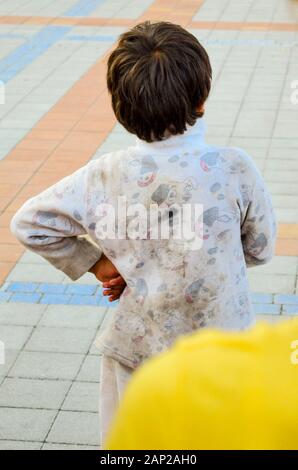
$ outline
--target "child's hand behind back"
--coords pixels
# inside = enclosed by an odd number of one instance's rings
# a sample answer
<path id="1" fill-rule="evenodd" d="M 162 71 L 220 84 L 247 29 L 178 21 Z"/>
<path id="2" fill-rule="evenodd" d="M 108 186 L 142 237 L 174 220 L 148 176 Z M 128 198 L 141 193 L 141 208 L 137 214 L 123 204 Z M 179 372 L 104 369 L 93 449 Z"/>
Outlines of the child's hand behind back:
<path id="1" fill-rule="evenodd" d="M 89 271 L 94 274 L 99 281 L 103 283 L 104 290 L 103 295 L 109 297 L 109 301 L 114 301 L 120 298 L 121 295 L 126 286 L 126 282 L 119 273 L 113 263 L 103 254 L 100 259 Z"/>

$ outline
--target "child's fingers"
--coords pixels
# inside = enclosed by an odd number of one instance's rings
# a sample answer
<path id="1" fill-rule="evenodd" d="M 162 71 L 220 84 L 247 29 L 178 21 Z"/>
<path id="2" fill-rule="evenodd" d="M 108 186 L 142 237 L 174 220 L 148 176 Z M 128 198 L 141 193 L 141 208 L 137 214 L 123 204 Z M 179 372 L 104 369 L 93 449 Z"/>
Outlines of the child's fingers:
<path id="1" fill-rule="evenodd" d="M 108 299 L 110 302 L 113 301 L 118 300 L 121 296 L 121 292 L 117 293 L 112 294 L 114 295 L 109 295 Z"/>
<path id="2" fill-rule="evenodd" d="M 121 276 L 119 276 L 117 277 L 112 279 L 108 281 L 103 284 L 104 287 L 119 286 L 127 285 L 126 284 L 124 280 Z"/>
<path id="3" fill-rule="evenodd" d="M 119 299 L 123 293 L 124 287 L 118 286 L 117 287 L 105 289 L 103 292 L 103 295 L 109 297 L 109 301 L 113 301 Z"/>
<path id="4" fill-rule="evenodd" d="M 103 291 L 123 291 L 125 287 L 126 286 L 111 286 L 103 289 L 105 290 Z"/>
<path id="5" fill-rule="evenodd" d="M 122 293 L 122 291 L 106 291 L 102 294 L 107 297 L 109 296 L 116 295 L 120 296 Z"/>
<path id="6" fill-rule="evenodd" d="M 115 288 L 116 287 L 112 288 L 108 288 L 103 291 L 103 294 L 104 296 L 115 295 L 113 294 L 118 295 L 122 293 L 124 289 L 123 287 L 119 287 Z"/>

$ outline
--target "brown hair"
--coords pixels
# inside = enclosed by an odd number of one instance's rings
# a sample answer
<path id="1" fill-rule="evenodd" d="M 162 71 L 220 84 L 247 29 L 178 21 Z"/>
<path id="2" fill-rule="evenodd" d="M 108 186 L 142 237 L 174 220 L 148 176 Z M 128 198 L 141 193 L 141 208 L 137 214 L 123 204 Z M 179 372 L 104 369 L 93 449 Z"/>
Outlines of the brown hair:
<path id="1" fill-rule="evenodd" d="M 147 21 L 134 27 L 121 35 L 117 47 L 111 54 L 108 61 L 107 83 L 112 99 L 112 104 L 117 120 L 130 132 L 148 142 L 162 139 L 167 130 L 173 135 L 183 133 L 186 129 L 186 124 L 193 125 L 198 117 L 202 117 L 203 113 L 198 111 L 208 97 L 211 85 L 212 71 L 207 52 L 193 35 L 180 26 L 167 22 L 151 23 Z"/>

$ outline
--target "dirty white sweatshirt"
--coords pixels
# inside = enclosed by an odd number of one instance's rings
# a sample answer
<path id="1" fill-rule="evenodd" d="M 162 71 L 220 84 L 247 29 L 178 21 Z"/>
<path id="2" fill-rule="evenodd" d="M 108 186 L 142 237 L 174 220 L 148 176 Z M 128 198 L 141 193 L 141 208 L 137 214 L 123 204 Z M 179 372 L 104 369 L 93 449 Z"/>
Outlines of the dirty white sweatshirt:
<path id="1" fill-rule="evenodd" d="M 147 143 L 138 139 L 134 146 L 102 156 L 26 202 L 13 218 L 11 228 L 16 237 L 28 248 L 43 257 L 74 280 L 85 274 L 103 253 L 112 261 L 127 282 L 127 286 L 116 309 L 111 312 L 107 328 L 96 341 L 103 353 L 134 369 L 145 359 L 169 347 L 178 336 L 208 326 L 231 329 L 244 329 L 254 321 L 247 277 L 247 267 L 267 263 L 273 256 L 276 233 L 276 224 L 270 197 L 260 173 L 249 156 L 242 149 L 218 147 L 206 144 L 204 140 L 204 119 L 199 119 L 193 127 L 188 126 L 185 134 L 169 137 L 159 142 Z M 179 226 L 176 217 L 180 207 L 196 207 L 203 208 L 192 225 L 195 238 L 202 240 L 199 247 L 173 235 L 173 227 Z M 153 239 L 152 232 L 165 218 L 173 223 L 169 237 Z M 142 211 L 145 207 L 148 215 L 152 206 L 160 208 L 160 217 L 146 226 L 147 219 Z M 106 222 L 111 206 L 119 216 L 114 227 Z M 126 206 L 119 205 L 119 196 L 126 200 Z M 127 214 L 125 227 L 122 219 Z M 131 208 L 125 213 L 124 207 Z"/>

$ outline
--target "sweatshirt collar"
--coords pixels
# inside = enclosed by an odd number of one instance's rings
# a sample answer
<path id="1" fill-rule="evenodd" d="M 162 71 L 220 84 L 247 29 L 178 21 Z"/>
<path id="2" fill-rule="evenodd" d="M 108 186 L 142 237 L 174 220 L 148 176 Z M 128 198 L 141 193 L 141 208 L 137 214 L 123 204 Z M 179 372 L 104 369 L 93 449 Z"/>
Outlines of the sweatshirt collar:
<path id="1" fill-rule="evenodd" d="M 136 144 L 138 148 L 142 148 L 148 150 L 154 151 L 171 150 L 178 147 L 192 147 L 194 146 L 199 147 L 205 145 L 204 136 L 205 138 L 206 127 L 205 122 L 203 118 L 198 118 L 196 122 L 193 126 L 186 125 L 186 130 L 183 134 L 173 135 L 167 137 L 160 141 L 155 141 L 150 143 L 145 141 L 138 138 L 136 140 Z"/>

